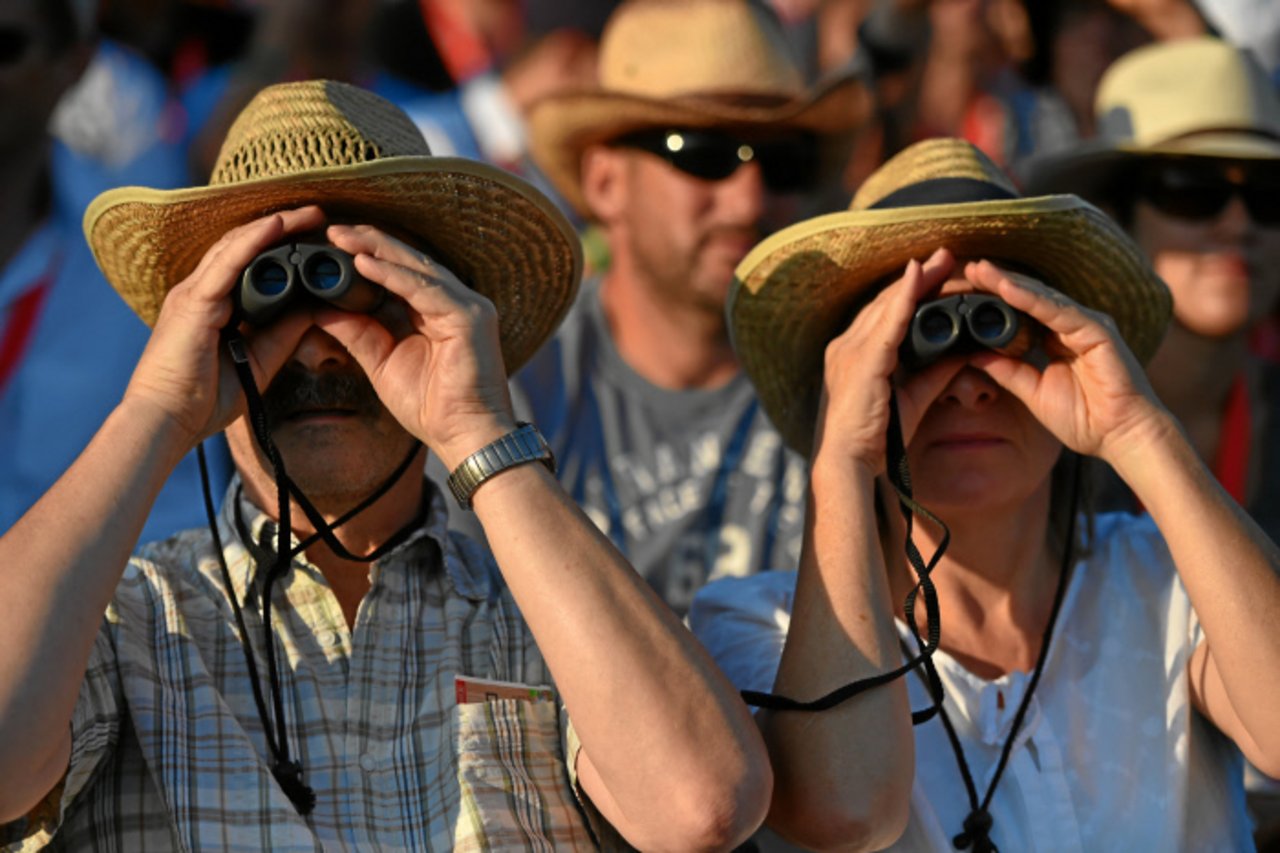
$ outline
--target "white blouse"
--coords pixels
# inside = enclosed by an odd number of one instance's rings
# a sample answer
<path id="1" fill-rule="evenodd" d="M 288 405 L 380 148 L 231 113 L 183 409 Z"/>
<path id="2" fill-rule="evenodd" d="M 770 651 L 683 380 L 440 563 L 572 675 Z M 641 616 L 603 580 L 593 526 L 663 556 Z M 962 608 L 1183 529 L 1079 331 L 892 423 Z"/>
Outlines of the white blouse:
<path id="1" fill-rule="evenodd" d="M 1242 786 L 1242 759 L 1236 747 L 1192 708 L 1186 666 L 1202 632 L 1164 542 L 1150 517 L 1115 514 L 1098 517 L 1093 552 L 1074 567 L 1043 674 L 990 807 L 994 823 L 991 838 L 1001 851 L 1253 850 Z M 776 571 L 745 578 L 724 579 L 709 584 L 696 596 L 688 619 L 693 630 L 739 689 L 771 690 L 790 620 L 796 573 Z M 933 657 L 945 688 L 945 706 L 960 739 L 981 801 L 1031 674 L 1016 670 L 990 682 L 974 675 L 941 650 Z M 938 717 L 915 728 L 916 766 L 909 827 L 893 849 L 950 851 L 970 808 L 956 759 Z M 929 704 L 922 682 L 914 671 L 907 677 L 913 709 Z M 940 613 L 945 642 L 947 613 Z"/>

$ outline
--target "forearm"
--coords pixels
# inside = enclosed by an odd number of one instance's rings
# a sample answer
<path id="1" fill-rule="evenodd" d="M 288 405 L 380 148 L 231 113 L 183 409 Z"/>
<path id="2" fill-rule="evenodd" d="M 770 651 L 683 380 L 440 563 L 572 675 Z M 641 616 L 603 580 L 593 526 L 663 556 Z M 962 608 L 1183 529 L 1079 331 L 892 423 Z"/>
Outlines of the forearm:
<path id="1" fill-rule="evenodd" d="M 677 618 L 585 517 L 541 465 L 524 465 L 492 479 L 477 491 L 474 504 L 496 558 L 554 676 L 591 764 L 582 781 L 608 818 L 639 848 L 694 847 L 737 843 L 759 824 L 767 805 L 771 777 L 761 738 L 736 692 Z M 594 775 L 608 792 L 591 791 Z"/>
<path id="2" fill-rule="evenodd" d="M 1201 624 L 1213 668 L 1222 681 L 1193 672 L 1193 689 L 1219 689 L 1244 732 L 1233 731 L 1238 722 L 1207 706 L 1210 717 L 1239 742 L 1243 733 L 1272 761 L 1280 761 L 1280 638 L 1274 628 L 1280 621 L 1280 551 L 1235 502 L 1228 497 L 1171 419 L 1141 451 L 1113 464 L 1146 507 L 1163 534 Z"/>
<path id="3" fill-rule="evenodd" d="M 7 804 L 29 774 L 35 778 L 68 737 L 70 721 L 91 648 L 105 610 L 158 491 L 184 449 L 170 437 L 163 416 L 138 404 L 123 404 L 112 413 L 84 452 L 41 500 L 0 539 L 0 808 Z"/>
<path id="4" fill-rule="evenodd" d="M 824 712 L 772 712 L 762 721 L 776 776 L 774 798 L 768 824 L 786 837 L 811 848 L 879 849 L 895 841 L 905 824 L 914 764 L 913 739 L 904 681 L 900 680 L 869 691 Z M 798 700 L 813 700 L 845 684 L 893 669 L 901 659 L 874 509 L 874 480 L 867 471 L 824 467 L 820 459 L 814 463 L 806 534 L 790 625 L 774 692 Z"/>

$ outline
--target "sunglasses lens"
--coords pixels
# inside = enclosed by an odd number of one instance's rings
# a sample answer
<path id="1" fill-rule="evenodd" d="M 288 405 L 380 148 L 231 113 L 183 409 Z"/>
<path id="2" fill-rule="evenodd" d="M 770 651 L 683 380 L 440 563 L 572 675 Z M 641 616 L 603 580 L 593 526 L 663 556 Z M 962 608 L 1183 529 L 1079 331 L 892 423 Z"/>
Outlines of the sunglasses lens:
<path id="1" fill-rule="evenodd" d="M 1169 167 L 1148 174 L 1143 183 L 1142 195 L 1150 204 L 1168 215 L 1189 220 L 1202 220 L 1212 218 L 1221 212 L 1236 189 L 1220 175 L 1196 169 Z"/>
<path id="2" fill-rule="evenodd" d="M 763 141 L 745 141 L 721 132 L 704 130 L 671 130 L 661 132 L 645 131 L 621 138 L 616 144 L 644 150 L 663 158 L 676 169 L 703 180 L 718 181 L 731 177 L 742 164 L 754 161 L 760 164 L 766 186 L 773 192 L 796 192 L 811 188 L 817 180 L 817 141 L 810 135 Z"/>
<path id="3" fill-rule="evenodd" d="M 0 27 L 0 66 L 15 64 L 22 59 L 31 43 L 31 38 L 27 32 L 14 27 Z"/>
<path id="4" fill-rule="evenodd" d="M 690 175 L 707 180 L 721 180 L 730 176 L 742 163 L 738 144 L 727 137 L 706 133 L 685 133 L 667 133 L 667 159 L 676 168 Z"/>
<path id="5" fill-rule="evenodd" d="M 1280 184 L 1261 184 L 1244 187 L 1242 191 L 1246 205 L 1251 217 L 1256 224 L 1267 226 L 1280 225 Z"/>
<path id="6" fill-rule="evenodd" d="M 793 139 L 779 140 L 755 145 L 756 156 L 761 165 L 765 181 L 770 190 L 781 193 L 798 192 L 814 189 L 818 175 L 818 148 L 816 140 L 811 135 Z"/>

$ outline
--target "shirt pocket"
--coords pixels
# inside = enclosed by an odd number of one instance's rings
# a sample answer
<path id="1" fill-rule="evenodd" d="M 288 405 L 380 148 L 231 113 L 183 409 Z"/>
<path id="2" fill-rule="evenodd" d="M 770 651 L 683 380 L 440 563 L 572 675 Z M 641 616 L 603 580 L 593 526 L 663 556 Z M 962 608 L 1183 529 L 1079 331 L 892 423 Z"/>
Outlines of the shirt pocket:
<path id="1" fill-rule="evenodd" d="M 595 850 L 571 787 L 563 755 L 557 702 L 494 698 L 455 706 L 457 772 L 461 799 L 453 846 L 456 851 L 503 849 L 552 850 Z"/>

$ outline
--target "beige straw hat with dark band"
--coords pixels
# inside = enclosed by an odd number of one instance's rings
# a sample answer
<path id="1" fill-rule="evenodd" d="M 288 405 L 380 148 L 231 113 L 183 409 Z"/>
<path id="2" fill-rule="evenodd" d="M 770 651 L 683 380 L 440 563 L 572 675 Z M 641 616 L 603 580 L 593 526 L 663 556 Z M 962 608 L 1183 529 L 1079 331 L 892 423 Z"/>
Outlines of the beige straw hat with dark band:
<path id="1" fill-rule="evenodd" d="M 1064 152 L 1033 158 L 1024 168 L 1029 192 L 1072 192 L 1094 200 L 1109 199 L 1132 191 L 1132 183 L 1123 180 L 1137 162 L 1161 158 L 1211 158 L 1250 162 L 1254 168 L 1280 169 L 1280 94 L 1260 64 L 1246 51 L 1215 38 L 1207 36 L 1146 45 L 1121 57 L 1103 74 L 1095 100 L 1097 137 Z"/>
<path id="2" fill-rule="evenodd" d="M 570 224 L 538 190 L 500 169 L 467 159 L 433 156 L 419 131 L 400 109 L 370 92 L 335 81 L 308 81 L 267 87 L 246 106 L 229 130 L 208 186 L 166 191 L 130 186 L 98 195 L 85 212 L 84 229 L 94 256 L 109 282 L 148 325 L 154 325 L 167 292 L 193 270 L 206 251 L 230 229 L 277 210 L 319 203 L 329 218 L 378 225 L 413 243 L 495 304 L 507 371 L 514 371 L 554 332 L 575 297 L 581 273 L 581 246 Z"/>
<path id="3" fill-rule="evenodd" d="M 961 258 L 988 259 L 1029 272 L 1084 305 L 1111 314 L 1127 344 L 1143 362 L 1151 357 L 1162 338 L 1171 313 L 1171 295 L 1135 245 L 1107 215 L 1072 195 L 1023 198 L 990 160 L 965 140 L 933 139 L 910 146 L 873 173 L 856 194 L 848 210 L 811 219 L 779 231 L 755 247 L 738 266 L 727 309 L 732 342 L 770 417 L 790 446 L 807 456 L 815 428 L 826 344 L 843 331 L 877 285 L 901 274 L 910 258 L 923 260 L 941 246 Z"/>
<path id="4" fill-rule="evenodd" d="M 841 73 L 810 91 L 790 54 L 776 19 L 761 4 L 743 0 L 627 0 L 615 10 L 601 38 L 597 87 L 553 95 L 535 104 L 530 116 L 530 150 L 535 161 L 560 193 L 579 211 L 589 214 L 580 187 L 580 160 L 587 147 L 645 128 L 693 128 L 792 129 L 834 136 L 851 130 L 863 122 L 873 106 L 869 90 L 853 72 Z"/>

